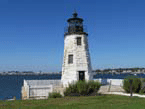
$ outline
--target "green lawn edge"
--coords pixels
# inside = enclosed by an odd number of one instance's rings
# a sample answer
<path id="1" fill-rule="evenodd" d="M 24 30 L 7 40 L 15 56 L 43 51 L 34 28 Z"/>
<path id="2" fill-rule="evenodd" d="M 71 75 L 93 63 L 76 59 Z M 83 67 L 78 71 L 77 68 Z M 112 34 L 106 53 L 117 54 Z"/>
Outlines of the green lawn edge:
<path id="1" fill-rule="evenodd" d="M 73 97 L 55 98 L 51 98 L 44 100 L 25 100 L 7 101 L 0 101 L 0 109 L 144 109 L 145 105 L 145 100 L 144 98 L 134 97 L 131 98 L 131 97 L 116 95 L 101 95 L 103 96 L 99 96 L 77 97 Z"/>

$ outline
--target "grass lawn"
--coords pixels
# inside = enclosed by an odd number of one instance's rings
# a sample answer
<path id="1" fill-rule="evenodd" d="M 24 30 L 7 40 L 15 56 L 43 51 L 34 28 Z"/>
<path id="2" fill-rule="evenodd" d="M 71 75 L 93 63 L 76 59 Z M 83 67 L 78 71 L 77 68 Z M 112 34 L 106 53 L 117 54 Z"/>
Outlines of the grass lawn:
<path id="1" fill-rule="evenodd" d="M 46 100 L 25 100 L 7 101 L 0 101 L 0 109 L 145 109 L 145 99 L 143 98 L 134 97 L 132 98 L 126 96 L 110 95 L 101 95 L 103 96 L 98 96 L 80 97 L 74 97 L 56 98 L 50 98 Z"/>

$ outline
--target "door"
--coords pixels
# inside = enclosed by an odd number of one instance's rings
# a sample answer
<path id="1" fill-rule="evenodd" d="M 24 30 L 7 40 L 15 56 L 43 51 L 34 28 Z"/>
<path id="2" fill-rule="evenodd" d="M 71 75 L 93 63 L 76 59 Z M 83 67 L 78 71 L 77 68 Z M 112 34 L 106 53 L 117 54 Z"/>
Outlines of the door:
<path id="1" fill-rule="evenodd" d="M 85 71 L 79 71 L 79 80 L 85 80 Z"/>

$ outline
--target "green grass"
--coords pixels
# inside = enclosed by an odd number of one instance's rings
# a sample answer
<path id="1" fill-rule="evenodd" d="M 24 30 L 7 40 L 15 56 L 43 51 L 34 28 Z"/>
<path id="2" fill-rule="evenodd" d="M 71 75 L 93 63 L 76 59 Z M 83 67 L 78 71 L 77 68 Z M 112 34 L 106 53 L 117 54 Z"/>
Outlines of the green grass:
<path id="1" fill-rule="evenodd" d="M 103 96 L 98 96 L 80 97 L 74 97 L 56 98 L 50 98 L 46 100 L 25 100 L 7 101 L 0 101 L 0 109 L 144 109 L 145 105 L 145 99 L 143 98 L 133 97 L 131 98 L 126 96 L 110 95 L 105 95 Z"/>

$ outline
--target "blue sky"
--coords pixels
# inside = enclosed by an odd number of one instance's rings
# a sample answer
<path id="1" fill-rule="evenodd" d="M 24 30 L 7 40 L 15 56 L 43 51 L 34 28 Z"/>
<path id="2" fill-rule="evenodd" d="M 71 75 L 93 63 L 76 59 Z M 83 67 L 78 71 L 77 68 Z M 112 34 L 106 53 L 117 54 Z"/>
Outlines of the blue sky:
<path id="1" fill-rule="evenodd" d="M 61 68 L 63 60 L 64 36 L 64 29 L 67 24 L 66 20 L 71 17 L 75 8 L 77 10 L 79 17 L 83 17 L 84 21 L 84 25 L 86 25 L 89 39 L 89 47 L 91 58 L 92 68 L 94 69 L 114 68 L 133 67 L 145 67 L 145 4 L 145 0 L 0 0 L 0 71 L 18 70 L 19 71 L 34 71 L 55 72 L 61 71 Z"/>

